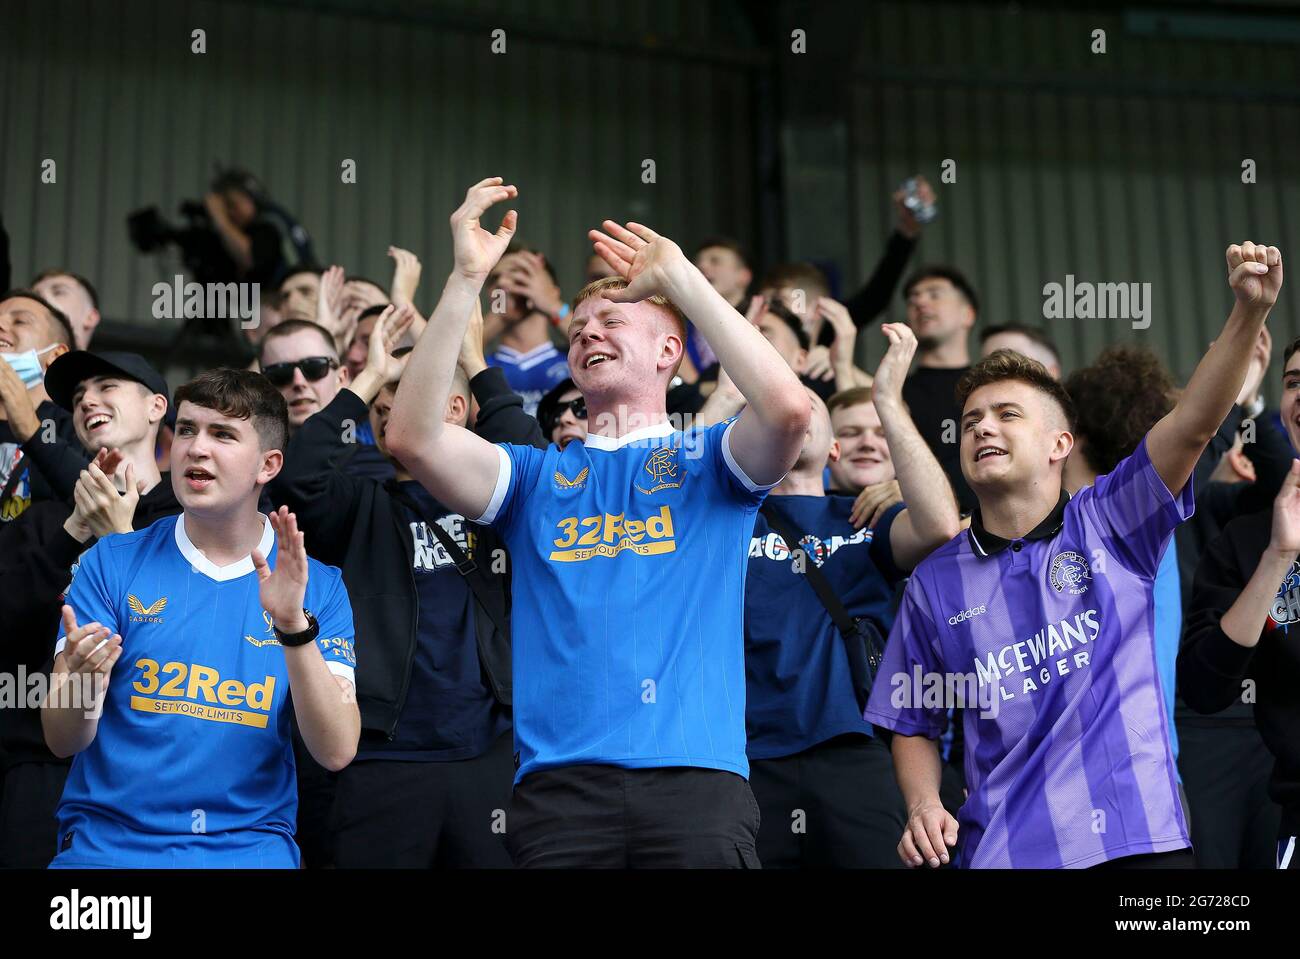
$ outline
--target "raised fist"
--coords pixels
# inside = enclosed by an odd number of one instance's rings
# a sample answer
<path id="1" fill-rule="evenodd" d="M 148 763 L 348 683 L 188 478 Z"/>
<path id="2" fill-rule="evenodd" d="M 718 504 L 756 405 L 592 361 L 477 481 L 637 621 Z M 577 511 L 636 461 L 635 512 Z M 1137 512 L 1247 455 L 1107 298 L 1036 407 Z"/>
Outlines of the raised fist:
<path id="1" fill-rule="evenodd" d="M 1245 306 L 1268 309 L 1275 305 L 1283 280 L 1283 271 L 1281 254 L 1279 248 L 1246 241 L 1241 245 L 1234 244 L 1227 248 L 1226 255 L 1230 285 L 1238 302 Z"/>

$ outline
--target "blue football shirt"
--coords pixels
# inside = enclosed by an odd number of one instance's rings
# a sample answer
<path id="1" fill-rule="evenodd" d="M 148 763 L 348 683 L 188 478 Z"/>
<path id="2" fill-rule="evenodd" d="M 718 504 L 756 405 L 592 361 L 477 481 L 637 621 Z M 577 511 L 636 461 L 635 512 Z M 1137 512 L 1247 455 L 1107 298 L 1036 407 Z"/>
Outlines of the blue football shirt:
<path id="1" fill-rule="evenodd" d="M 896 584 L 906 577 L 894 564 L 890 543 L 892 524 L 904 507 L 900 503 L 886 512 L 873 529 L 855 529 L 850 520 L 854 496 L 773 496 L 757 519 L 749 550 L 745 621 L 748 753 L 750 760 L 788 756 L 840 735 L 852 733 L 871 735 L 872 727 L 861 716 L 844 639 L 802 571 L 796 571 L 788 543 L 770 527 L 764 512 L 775 507 L 805 538 L 800 542 L 809 563 L 816 563 L 850 616 L 870 620 L 885 638 L 893 623 L 892 605 Z"/>
<path id="2" fill-rule="evenodd" d="M 757 511 L 768 489 L 750 481 L 728 451 L 729 422 L 682 434 L 666 423 L 633 432 L 617 440 L 593 434 L 561 451 L 502 444 L 496 490 L 480 522 L 492 522 L 509 546 L 513 564 L 514 723 L 519 765 L 515 781 L 536 770 L 573 764 L 605 763 L 626 767 L 692 766 L 727 770 L 746 777 L 743 624 L 746 554 Z"/>
<path id="3" fill-rule="evenodd" d="M 566 354 L 560 352 L 553 343 L 548 341 L 533 349 L 523 353 L 503 345 L 485 359 L 488 365 L 501 368 L 511 389 L 521 395 L 525 412 L 535 416 L 538 403 L 554 386 L 569 376 Z"/>
<path id="4" fill-rule="evenodd" d="M 57 813 L 61 851 L 50 866 L 60 867 L 297 867 L 300 858 L 293 839 L 297 804 L 289 681 L 284 652 L 272 632 L 270 616 L 260 606 L 258 581 L 251 557 L 224 567 L 215 566 L 188 540 L 182 515 L 165 517 L 141 531 L 103 538 L 80 558 L 65 598 L 81 624 L 99 622 L 122 636 L 122 654 L 112 672 L 94 741 L 75 756 Z M 339 570 L 310 559 L 305 605 L 320 622 L 319 646 L 331 672 L 353 681 L 355 661 L 352 613 Z M 259 549 L 274 569 L 277 548 L 272 525 L 266 520 Z M 64 647 L 62 626 L 56 652 Z"/>

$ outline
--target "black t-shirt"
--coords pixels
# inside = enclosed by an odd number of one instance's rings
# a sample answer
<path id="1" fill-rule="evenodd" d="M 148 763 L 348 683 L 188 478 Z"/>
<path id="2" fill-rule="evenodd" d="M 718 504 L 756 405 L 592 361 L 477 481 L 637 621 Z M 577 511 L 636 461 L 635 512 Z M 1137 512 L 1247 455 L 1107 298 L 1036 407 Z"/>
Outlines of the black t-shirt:
<path id="1" fill-rule="evenodd" d="M 1252 701 L 1257 728 L 1276 761 L 1268 786 L 1269 798 L 1283 807 L 1283 835 L 1293 835 L 1300 830 L 1300 560 L 1294 560 L 1274 592 L 1264 602 L 1265 614 L 1257 646 L 1248 648 L 1235 643 L 1222 629 L 1222 619 L 1244 593 L 1271 539 L 1272 508 L 1229 521 L 1221 535 L 1208 545 L 1197 567 L 1190 606 L 1187 612 L 1178 663 L 1177 684 L 1184 701 L 1208 713 L 1245 700 Z"/>
<path id="2" fill-rule="evenodd" d="M 271 286 L 279 283 L 287 269 L 283 249 L 283 239 L 279 229 L 268 220 L 259 219 L 248 225 L 247 234 L 250 242 L 252 265 L 244 279 L 248 282 L 255 282 Z"/>
<path id="3" fill-rule="evenodd" d="M 418 596 L 417 644 L 407 695 L 391 743 L 376 734 L 364 734 L 358 751 L 360 759 L 395 759 L 417 761 L 453 761 L 482 755 L 511 726 L 509 709 L 500 705 L 483 678 L 476 636 L 473 594 L 446 551 L 421 517 L 403 507 L 414 543 L 414 572 Z M 406 481 L 401 488 L 464 549 L 472 554 L 472 524 L 439 504 L 418 482 Z"/>
<path id="4" fill-rule="evenodd" d="M 903 396 L 918 431 L 933 453 L 951 482 L 962 512 L 972 511 L 978 504 L 962 474 L 960 460 L 960 410 L 955 395 L 956 384 L 968 370 L 969 366 L 951 369 L 919 368 L 908 377 L 903 388 Z"/>

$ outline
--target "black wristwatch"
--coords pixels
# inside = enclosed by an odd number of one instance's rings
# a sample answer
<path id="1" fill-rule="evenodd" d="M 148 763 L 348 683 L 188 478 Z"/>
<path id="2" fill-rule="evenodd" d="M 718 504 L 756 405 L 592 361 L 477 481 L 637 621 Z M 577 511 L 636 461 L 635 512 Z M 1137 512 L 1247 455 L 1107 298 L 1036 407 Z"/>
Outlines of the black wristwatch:
<path id="1" fill-rule="evenodd" d="M 286 634 L 273 624 L 273 631 L 275 636 L 284 647 L 298 647 L 314 641 L 319 634 L 319 623 L 310 611 L 304 608 L 303 612 L 309 626 L 301 632 Z"/>

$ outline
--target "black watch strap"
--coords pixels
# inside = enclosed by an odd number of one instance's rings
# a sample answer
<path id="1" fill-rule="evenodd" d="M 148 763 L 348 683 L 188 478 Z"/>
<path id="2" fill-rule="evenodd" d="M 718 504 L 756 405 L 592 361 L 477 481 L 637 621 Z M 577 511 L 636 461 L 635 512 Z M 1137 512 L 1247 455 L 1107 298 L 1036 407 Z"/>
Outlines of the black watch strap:
<path id="1" fill-rule="evenodd" d="M 284 633 L 277 627 L 273 626 L 273 633 L 283 646 L 294 647 L 305 645 L 315 640 L 319 634 L 319 623 L 309 610 L 303 609 L 304 615 L 308 622 L 308 628 L 300 632 L 289 634 Z"/>

